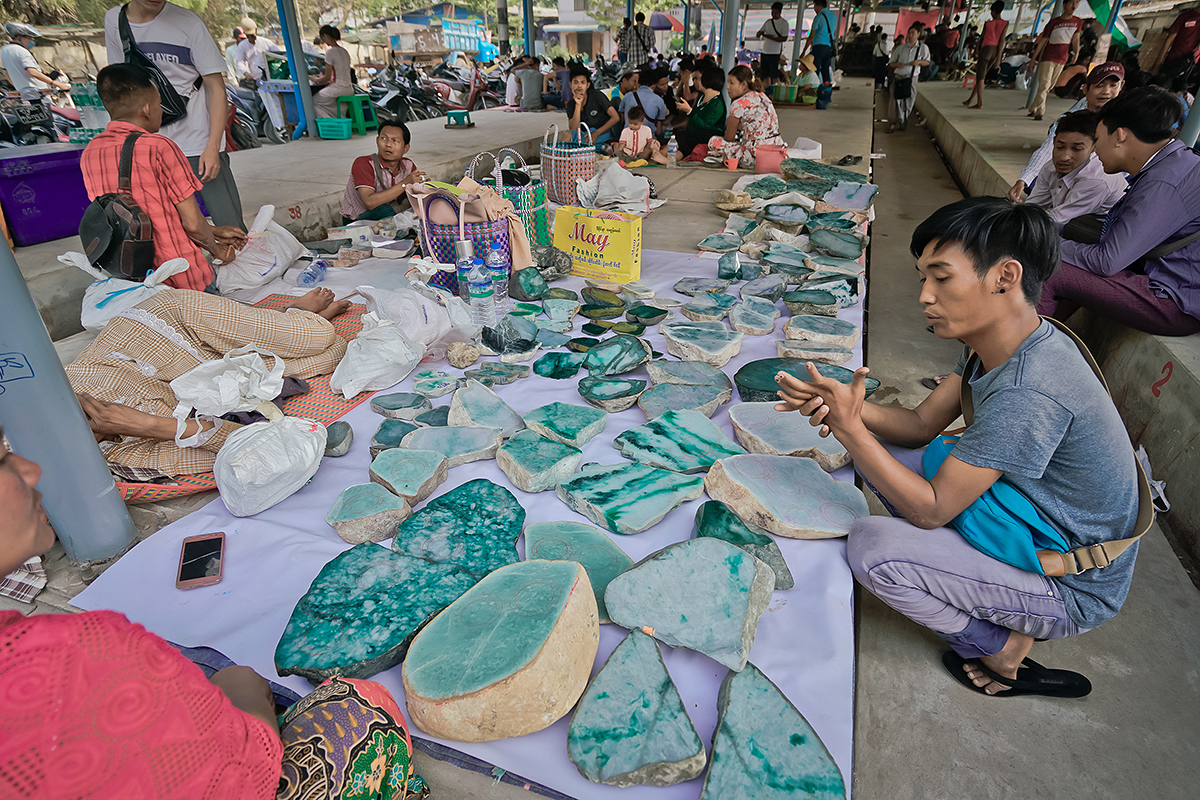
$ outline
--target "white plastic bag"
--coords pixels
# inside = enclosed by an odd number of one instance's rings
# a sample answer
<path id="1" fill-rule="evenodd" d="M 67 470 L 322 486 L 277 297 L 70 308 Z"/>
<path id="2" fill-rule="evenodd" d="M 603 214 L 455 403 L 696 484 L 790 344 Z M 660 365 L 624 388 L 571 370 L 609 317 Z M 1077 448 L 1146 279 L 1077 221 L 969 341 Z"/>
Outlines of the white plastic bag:
<path id="1" fill-rule="evenodd" d="M 247 425 L 231 433 L 217 455 L 214 466 L 214 476 L 223 501 L 230 512 L 239 517 L 251 516 L 272 507 L 302 488 L 318 470 L 326 447 L 327 433 L 324 425 L 302 418 L 282 416 L 278 419 Z"/>
<path id="2" fill-rule="evenodd" d="M 272 220 L 276 208 L 272 205 L 263 205 L 249 230 L 247 244 L 232 261 L 217 268 L 217 284 L 222 294 L 243 289 L 251 289 L 259 287 L 282 275 L 307 249 L 289 232 Z"/>
<path id="3" fill-rule="evenodd" d="M 218 417 L 231 412 L 255 410 L 261 402 L 269 402 L 281 394 L 283 383 L 284 360 L 251 344 L 230 351 L 222 359 L 204 362 L 170 382 L 170 386 L 178 401 L 174 416 L 178 419 L 188 419 L 193 408 L 197 413 Z M 269 368 L 263 356 L 269 356 L 273 361 L 273 366 Z"/>
<path id="4" fill-rule="evenodd" d="M 76 252 L 69 252 L 57 257 L 64 264 L 75 266 L 96 279 L 85 291 L 81 309 L 81 323 L 86 330 L 99 332 L 114 317 L 152 296 L 163 288 L 163 284 L 167 279 L 188 269 L 191 265 L 185 259 L 179 258 L 168 260 L 155 270 L 148 274 L 144 282 L 136 282 L 114 277 L 91 265 L 83 254 Z"/>
<path id="5" fill-rule="evenodd" d="M 380 319 L 373 311 L 362 316 L 363 326 L 357 337 L 348 344 L 346 353 L 334 371 L 330 380 L 331 388 L 348 399 L 365 390 L 373 391 L 389 387 L 403 380 L 420 362 L 424 352 L 424 347 L 414 343 L 400 331 L 392 321 Z"/>
<path id="6" fill-rule="evenodd" d="M 392 321 L 414 343 L 426 346 L 443 336 L 451 327 L 449 315 L 436 301 L 410 289 L 385 290 L 366 285 L 356 287 L 356 292 L 365 299 L 368 312 L 375 313 L 380 319 Z"/>

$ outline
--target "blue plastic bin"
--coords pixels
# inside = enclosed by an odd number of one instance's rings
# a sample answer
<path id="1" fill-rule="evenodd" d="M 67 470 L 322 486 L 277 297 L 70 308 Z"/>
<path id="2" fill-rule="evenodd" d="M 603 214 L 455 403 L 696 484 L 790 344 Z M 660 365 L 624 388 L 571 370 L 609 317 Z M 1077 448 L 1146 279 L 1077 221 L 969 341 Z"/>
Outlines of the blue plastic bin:
<path id="1" fill-rule="evenodd" d="M 84 144 L 53 143 L 0 150 L 0 203 L 16 245 L 26 246 L 78 235 L 79 222 L 89 202 L 80 169 L 80 159 Z"/>

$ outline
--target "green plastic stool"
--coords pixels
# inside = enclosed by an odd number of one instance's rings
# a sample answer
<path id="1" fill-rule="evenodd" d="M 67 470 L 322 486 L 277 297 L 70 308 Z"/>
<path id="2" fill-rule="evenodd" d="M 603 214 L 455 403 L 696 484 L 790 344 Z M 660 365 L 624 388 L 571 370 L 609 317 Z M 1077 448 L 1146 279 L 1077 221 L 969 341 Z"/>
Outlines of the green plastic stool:
<path id="1" fill-rule="evenodd" d="M 337 97 L 337 112 L 340 117 L 342 113 L 342 105 L 346 104 L 349 108 L 349 117 L 353 122 L 353 128 L 357 134 L 365 135 L 368 130 L 379 130 L 378 121 L 368 95 L 358 94 Z"/>
<path id="2" fill-rule="evenodd" d="M 465 110 L 451 110 L 447 112 L 447 121 L 444 127 L 448 129 L 457 128 L 469 128 L 474 127 L 474 123 L 470 118 L 469 111 Z"/>

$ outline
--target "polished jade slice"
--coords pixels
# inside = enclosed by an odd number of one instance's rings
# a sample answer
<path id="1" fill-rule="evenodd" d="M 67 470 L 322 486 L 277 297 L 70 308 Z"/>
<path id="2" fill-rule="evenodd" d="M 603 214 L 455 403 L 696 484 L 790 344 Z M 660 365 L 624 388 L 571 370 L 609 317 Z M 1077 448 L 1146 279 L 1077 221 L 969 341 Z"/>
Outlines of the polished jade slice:
<path id="1" fill-rule="evenodd" d="M 773 302 L 763 298 L 752 296 L 748 296 L 730 312 L 730 323 L 735 331 L 748 335 L 762 336 L 773 333 L 776 319 L 780 316 L 780 312 Z"/>
<path id="2" fill-rule="evenodd" d="M 343 456 L 349 451 L 354 439 L 353 430 L 349 423 L 344 420 L 338 420 L 329 424 L 326 429 L 326 445 L 324 453 L 325 457 L 335 458 Z"/>
<path id="3" fill-rule="evenodd" d="M 587 377 L 580 380 L 577 388 L 580 396 L 592 406 L 610 413 L 616 413 L 630 408 L 645 390 L 648 382 L 638 379 L 604 378 Z"/>
<path id="4" fill-rule="evenodd" d="M 741 266 L 740 255 L 738 251 L 725 252 L 718 258 L 718 268 L 717 277 L 720 279 L 733 280 L 737 280 L 741 279 Z"/>
<path id="5" fill-rule="evenodd" d="M 744 670 L 727 674 L 718 695 L 718 719 L 713 739 L 710 763 L 699 800 L 843 800 L 846 796 L 843 776 L 822 741 L 799 711 L 778 688 L 754 664 L 748 664 Z"/>
<path id="6" fill-rule="evenodd" d="M 574 377 L 583 365 L 586 354 L 570 352 L 550 352 L 540 357 L 533 365 L 534 372 L 541 376 L 557 380 L 569 379 Z"/>
<path id="7" fill-rule="evenodd" d="M 786 292 L 782 298 L 785 305 L 793 315 L 819 315 L 829 317 L 836 317 L 839 309 L 839 305 L 836 298 L 831 292 L 819 289 L 805 289 Z"/>
<path id="8" fill-rule="evenodd" d="M 534 268 L 527 268 L 513 272 L 510 284 L 510 295 L 518 300 L 527 301 L 539 299 L 547 297 L 550 290 L 540 272 Z"/>
<path id="9" fill-rule="evenodd" d="M 371 399 L 370 404 L 371 410 L 388 418 L 395 419 L 410 420 L 418 414 L 431 408 L 429 399 L 418 393 L 403 392 L 384 395 L 377 395 Z"/>
<path id="10" fill-rule="evenodd" d="M 600 623 L 610 622 L 603 600 L 604 590 L 612 579 L 633 565 L 633 561 L 604 533 L 589 525 L 571 521 L 533 523 L 524 529 L 526 559 L 561 560 L 575 561 L 583 566 L 588 575 L 596 601 Z"/>
<path id="11" fill-rule="evenodd" d="M 493 385 L 506 385 L 528 376 L 531 370 L 528 365 L 518 364 L 510 364 L 499 362 L 483 362 L 476 369 L 466 370 L 464 374 L 464 378 L 478 380 L 482 378 L 489 379 Z"/>
<path id="12" fill-rule="evenodd" d="M 858 278 L 851 276 L 844 276 L 837 273 L 822 272 L 819 279 L 812 276 L 803 285 L 807 288 L 818 289 L 829 292 L 833 295 L 840 308 L 847 308 L 856 304 L 859 300 L 857 290 Z"/>
<path id="13" fill-rule="evenodd" d="M 623 306 L 625 303 L 621 296 L 614 291 L 607 289 L 594 286 L 586 286 L 581 291 L 581 295 L 585 304 L 599 305 L 604 306 Z"/>
<path id="14" fill-rule="evenodd" d="M 626 313 L 627 320 L 644 326 L 648 326 L 657 324 L 666 318 L 668 311 L 654 306 L 644 305 L 637 305 L 628 309 Z"/>
<path id="15" fill-rule="evenodd" d="M 497 452 L 497 464 L 516 487 L 525 492 L 534 493 L 551 490 L 573 473 L 583 457 L 579 449 L 544 437 L 530 430 L 523 430 L 513 435 Z"/>
<path id="16" fill-rule="evenodd" d="M 794 158 L 787 158 L 781 164 L 782 173 L 789 176 L 808 175 L 827 180 L 866 183 L 868 178 L 864 175 L 819 161 L 810 159 Z"/>
<path id="17" fill-rule="evenodd" d="M 674 284 L 673 288 L 677 293 L 689 296 L 695 296 L 703 293 L 716 292 L 722 292 L 730 285 L 731 281 L 727 280 L 691 277 L 681 279 Z"/>
<path id="18" fill-rule="evenodd" d="M 658 644 L 643 632 L 634 629 L 613 651 L 579 700 L 567 734 L 568 755 L 583 776 L 594 782 L 625 787 L 635 785 L 667 786 L 697 777 L 703 771 L 706 761 L 704 747 L 663 662 Z"/>
<path id="19" fill-rule="evenodd" d="M 758 621 L 771 599 L 775 580 L 772 570 L 764 563 L 740 548 L 721 540 L 706 537 L 673 544 L 647 557 L 611 581 L 605 593 L 605 602 L 614 623 L 629 629 L 640 629 L 667 645 L 692 649 L 735 671 L 744 667 L 755 638 Z"/>
<path id="20" fill-rule="evenodd" d="M 750 297 L 759 297 L 764 298 L 773 303 L 779 299 L 785 291 L 787 284 L 784 278 L 777 274 L 770 274 L 751 280 L 740 288 L 739 293 L 743 299 Z"/>
<path id="21" fill-rule="evenodd" d="M 525 520 L 525 511 L 510 491 L 485 479 L 474 479 L 431 500 L 398 527 L 392 545 L 393 550 L 440 563 L 454 564 L 479 579 L 498 568 L 519 561 L 515 545 Z"/>
<path id="22" fill-rule="evenodd" d="M 571 321 L 574 316 L 579 312 L 581 305 L 577 300 L 548 298 L 543 301 L 542 306 L 543 310 L 548 317 L 553 320 Z"/>
<path id="23" fill-rule="evenodd" d="M 399 447 L 404 437 L 408 434 L 417 429 L 418 425 L 413 422 L 391 419 L 385 419 L 378 428 L 369 445 L 370 454 L 373 458 L 383 451 L 390 448 Z"/>
<path id="24" fill-rule="evenodd" d="M 804 361 L 787 358 L 769 358 L 749 362 L 741 367 L 733 377 L 740 397 L 745 402 L 778 402 L 778 385 L 775 377 L 780 371 L 785 372 L 803 381 L 811 380 Z M 815 364 L 818 373 L 848 385 L 853 378 L 853 371 L 839 366 L 824 364 Z M 881 386 L 879 381 L 868 376 L 865 381 L 865 396 L 869 397 Z"/>
<path id="25" fill-rule="evenodd" d="M 608 415 L 605 411 L 591 407 L 559 402 L 555 402 L 534 409 L 525 415 L 524 419 L 526 424 L 530 429 L 547 438 L 579 449 L 604 429 Z"/>
<path id="26" fill-rule="evenodd" d="M 597 322 L 589 322 L 591 323 L 586 323 L 581 326 L 581 331 L 590 336 L 602 336 L 608 333 L 608 327 L 600 324 Z"/>
<path id="27" fill-rule="evenodd" d="M 407 502 L 376 483 L 350 485 L 341 492 L 325 516 L 325 520 L 338 534 L 342 539 L 352 544 L 359 544 L 363 542 L 378 542 L 392 537 L 396 526 L 411 514 L 411 508 Z"/>
<path id="28" fill-rule="evenodd" d="M 571 300 L 577 303 L 580 302 L 579 296 L 575 291 L 560 287 L 551 287 L 545 299 L 556 299 Z"/>
<path id="29" fill-rule="evenodd" d="M 566 345 L 568 349 L 573 352 L 578 352 L 585 353 L 593 347 L 600 343 L 600 340 L 592 337 L 577 337 L 569 340 Z"/>
<path id="30" fill-rule="evenodd" d="M 586 304 L 581 306 L 579 314 L 584 317 L 595 320 L 598 319 L 610 319 L 620 317 L 625 313 L 626 309 L 625 305 L 612 305 Z"/>
<path id="31" fill-rule="evenodd" d="M 549 349 L 563 346 L 567 344 L 572 338 L 566 334 L 573 327 L 571 322 L 562 323 L 563 327 L 563 332 L 554 331 L 548 328 L 545 328 L 541 325 L 551 321 L 539 320 L 539 331 L 536 341 L 544 348 Z"/>
<path id="32" fill-rule="evenodd" d="M 805 224 L 809 219 L 809 212 L 804 206 L 790 203 L 777 203 L 766 206 L 763 210 L 763 218 L 780 225 L 797 226 Z"/>
<path id="33" fill-rule="evenodd" d="M 638 399 L 638 404 L 649 420 L 656 419 L 667 411 L 688 409 L 697 411 L 707 418 L 712 416 L 718 407 L 731 399 L 732 389 L 713 385 L 659 384 L 643 392 Z"/>
<path id="34" fill-rule="evenodd" d="M 781 358 L 788 358 L 836 365 L 843 364 L 853 358 L 853 351 L 836 345 L 793 339 L 787 339 L 777 342 L 777 355 Z"/>
<path id="35" fill-rule="evenodd" d="M 752 529 L 739 519 L 724 503 L 710 500 L 702 504 L 695 515 L 694 535 L 698 538 L 708 537 L 723 540 L 744 550 L 768 565 L 775 574 L 775 590 L 787 590 L 794 587 L 794 579 L 778 546 L 769 535 Z"/>
<path id="36" fill-rule="evenodd" d="M 651 347 L 643 340 L 631 335 L 617 335 L 600 343 L 587 351 L 584 364 L 592 377 L 604 377 L 626 373 L 648 362 L 652 356 Z"/>
<path id="37" fill-rule="evenodd" d="M 706 237 L 698 243 L 698 249 L 721 253 L 736 250 L 742 245 L 742 238 L 734 234 L 717 233 Z"/>
<path id="38" fill-rule="evenodd" d="M 589 464 L 570 480 L 560 484 L 555 493 L 570 507 L 606 529 L 621 534 L 638 533 L 656 524 L 670 511 L 682 503 L 699 497 L 703 490 L 703 481 L 697 477 L 690 477 L 669 471 L 628 462 L 614 465 Z"/>
<path id="39" fill-rule="evenodd" d="M 499 429 L 491 428 L 451 426 L 441 427 L 418 428 L 405 435 L 400 446 L 408 448 L 434 450 L 446 456 L 448 460 L 448 468 L 475 461 L 493 458 L 502 440 L 502 433 Z"/>
<path id="40" fill-rule="evenodd" d="M 850 457 L 844 446 L 831 436 L 822 438 L 819 434 L 820 429 L 809 424 L 809 419 L 795 412 L 779 411 L 774 408 L 774 403 L 765 402 L 757 403 L 744 402 L 729 408 L 729 416 L 738 442 L 751 453 L 811 458 L 826 472 L 832 472 L 850 463 Z"/>
<path id="41" fill-rule="evenodd" d="M 792 317 L 784 327 L 785 338 L 835 345 L 849 350 L 857 340 L 860 334 L 859 327 L 847 321 L 819 315 L 802 315 Z"/>
<path id="42" fill-rule="evenodd" d="M 423 379 L 415 380 L 413 386 L 415 392 L 431 399 L 443 396 L 453 391 L 457 388 L 458 382 L 457 378 L 448 376 L 444 377 Z"/>
<path id="43" fill-rule="evenodd" d="M 451 426 L 471 426 L 500 429 L 506 438 L 524 427 L 521 416 L 509 406 L 491 389 L 474 380 L 468 380 L 465 386 L 455 392 L 451 401 L 448 419 Z"/>
<path id="44" fill-rule="evenodd" d="M 413 421 L 419 425 L 430 427 L 443 427 L 448 425 L 448 421 L 449 405 L 435 407 L 416 416 Z"/>
<path id="45" fill-rule="evenodd" d="M 738 304 L 738 299 L 732 295 L 715 292 L 709 292 L 697 295 L 688 303 L 681 307 L 681 313 L 686 317 L 694 321 L 719 321 L 729 314 L 730 310 Z"/>
<path id="46" fill-rule="evenodd" d="M 878 187 L 872 184 L 863 183 L 858 181 L 841 181 L 823 196 L 823 201 L 832 206 L 838 208 L 861 211 L 867 210 L 870 206 Z"/>
<path id="47" fill-rule="evenodd" d="M 810 244 L 821 253 L 840 258 L 856 259 L 861 256 L 866 244 L 866 238 L 858 233 L 827 230 L 819 230 L 810 235 Z"/>
<path id="48" fill-rule="evenodd" d="M 669 361 L 660 359 L 647 363 L 647 369 L 651 382 L 656 385 L 667 383 L 671 384 L 712 385 L 731 389 L 732 383 L 723 371 L 709 364 L 698 361 Z"/>
<path id="49" fill-rule="evenodd" d="M 473 586 L 477 579 L 452 565 L 434 563 L 407 555 L 394 553 L 369 541 L 345 551 L 323 567 L 294 609 L 273 657 L 279 675 L 302 675 L 315 685 L 331 677 L 366 678 L 395 666 L 402 662 L 414 635 L 423 624 Z"/>
<path id="50" fill-rule="evenodd" d="M 483 344 L 498 355 L 509 355 L 528 351 L 535 343 L 538 330 L 536 323 L 531 319 L 511 314 L 504 314 L 494 327 L 485 326 L 481 329 L 480 336 Z"/>
<path id="51" fill-rule="evenodd" d="M 707 471 L 718 459 L 747 452 L 743 448 L 731 440 L 707 416 L 696 410 L 667 410 L 648 423 L 625 431 L 614 438 L 614 445 L 626 458 L 651 466 L 687 474 Z M 691 389 L 701 388 L 666 384 L 660 388 Z"/>
<path id="52" fill-rule="evenodd" d="M 448 478 L 448 459 L 442 452 L 402 447 L 388 450 L 380 454 L 371 464 L 369 469 L 370 481 L 384 487 L 413 506 L 425 499 Z"/>
<path id="53" fill-rule="evenodd" d="M 814 539 L 844 537 L 855 520 L 869 513 L 863 494 L 850 482 L 835 480 L 810 458 L 750 454 L 729 457 L 715 463 L 705 477 L 705 489 L 711 498 L 723 502 L 748 524 L 788 538 Z"/>
<path id="54" fill-rule="evenodd" d="M 661 325 L 659 329 L 667 343 L 667 349 L 669 353 L 685 360 L 702 361 L 716 367 L 722 366 L 739 352 L 743 334 L 729 329 L 721 322 L 672 321 Z"/>
<path id="55" fill-rule="evenodd" d="M 856 260 L 829 256 L 820 254 L 809 254 L 805 260 L 806 264 L 815 272 L 831 271 L 852 276 L 862 275 L 865 271 L 865 267 Z"/>

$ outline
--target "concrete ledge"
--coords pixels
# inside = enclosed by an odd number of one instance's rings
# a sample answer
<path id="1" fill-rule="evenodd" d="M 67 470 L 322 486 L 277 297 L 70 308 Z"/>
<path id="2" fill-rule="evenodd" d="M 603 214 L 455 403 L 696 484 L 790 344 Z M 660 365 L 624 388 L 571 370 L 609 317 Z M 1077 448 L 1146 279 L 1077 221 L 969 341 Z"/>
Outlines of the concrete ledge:
<path id="1" fill-rule="evenodd" d="M 931 97 L 918 91 L 915 102 L 915 109 L 925 120 L 926 129 L 941 149 L 970 196 L 1004 196 L 1012 182 L 1004 179 L 994 165 L 990 163 L 985 152 L 975 145 L 972 140 L 962 135 L 952 122 L 940 112 Z"/>

